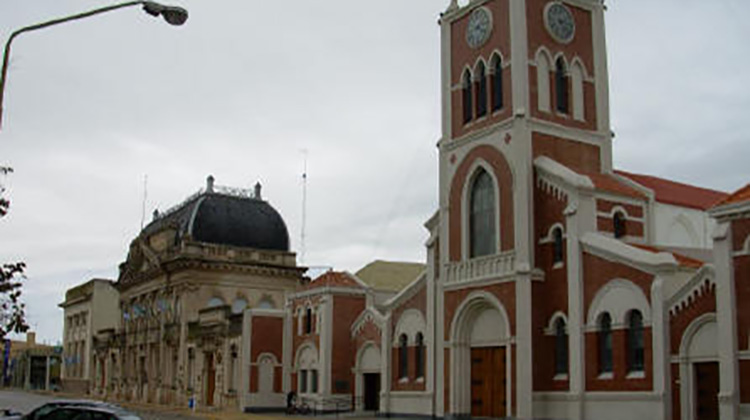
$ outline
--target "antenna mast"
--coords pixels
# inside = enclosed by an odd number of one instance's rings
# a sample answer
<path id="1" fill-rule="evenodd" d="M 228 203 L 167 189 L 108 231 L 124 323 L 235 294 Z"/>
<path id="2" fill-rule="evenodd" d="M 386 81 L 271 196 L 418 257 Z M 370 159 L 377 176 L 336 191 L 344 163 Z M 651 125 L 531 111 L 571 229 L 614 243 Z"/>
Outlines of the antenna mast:
<path id="1" fill-rule="evenodd" d="M 302 214 L 300 240 L 300 263 L 304 264 L 306 248 L 305 242 L 306 238 L 306 223 L 307 179 L 307 157 L 308 153 L 307 149 L 302 149 L 303 157 L 303 163 L 302 186 Z"/>
<path id="2" fill-rule="evenodd" d="M 140 228 L 139 235 L 141 230 L 143 230 L 145 218 L 145 212 L 147 197 L 147 184 L 148 176 L 146 173 L 144 176 L 144 188 L 143 192 L 142 211 L 140 224 Z"/>

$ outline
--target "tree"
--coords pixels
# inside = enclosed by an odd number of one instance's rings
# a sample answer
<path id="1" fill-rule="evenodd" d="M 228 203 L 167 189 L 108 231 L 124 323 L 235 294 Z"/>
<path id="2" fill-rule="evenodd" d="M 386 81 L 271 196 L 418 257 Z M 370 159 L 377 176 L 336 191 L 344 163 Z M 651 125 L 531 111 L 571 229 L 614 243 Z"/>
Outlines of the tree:
<path id="1" fill-rule="evenodd" d="M 0 267 L 0 339 L 4 339 L 7 334 L 12 332 L 19 333 L 26 332 L 29 328 L 26 322 L 25 311 L 25 305 L 20 299 L 22 288 L 22 280 L 25 279 L 24 271 L 26 267 L 25 262 L 17 262 L 13 263 L 3 263 Z M 0 218 L 4 217 L 8 212 L 10 205 L 10 200 L 4 196 L 5 188 L 3 184 L 0 184 Z M 12 168 L 0 166 L 0 175 L 6 175 L 13 172 Z"/>

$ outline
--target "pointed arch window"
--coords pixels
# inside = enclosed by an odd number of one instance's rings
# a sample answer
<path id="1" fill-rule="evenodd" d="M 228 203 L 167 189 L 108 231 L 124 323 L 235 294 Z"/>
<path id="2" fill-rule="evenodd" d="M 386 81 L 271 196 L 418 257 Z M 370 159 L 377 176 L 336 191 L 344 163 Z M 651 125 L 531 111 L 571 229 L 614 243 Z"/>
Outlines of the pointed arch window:
<path id="1" fill-rule="evenodd" d="M 626 231 L 626 220 L 625 215 L 619 211 L 614 214 L 613 219 L 613 227 L 614 237 L 619 239 L 625 236 L 627 232 Z"/>
<path id="2" fill-rule="evenodd" d="M 502 60 L 499 55 L 495 55 L 493 60 L 492 69 L 493 70 L 492 77 L 492 110 L 495 111 L 502 109 L 503 105 L 503 83 L 502 64 Z"/>
<path id="3" fill-rule="evenodd" d="M 568 374 L 568 338 L 565 320 L 561 317 L 555 321 L 555 375 L 564 375 Z"/>
<path id="4" fill-rule="evenodd" d="M 464 124 L 465 124 L 471 121 L 473 117 L 472 113 L 473 109 L 472 96 L 472 85 L 471 74 L 468 70 L 464 73 L 463 80 L 463 120 Z"/>
<path id="5" fill-rule="evenodd" d="M 403 379 L 408 377 L 408 339 L 406 334 L 401 334 L 399 337 L 399 378 Z"/>
<path id="6" fill-rule="evenodd" d="M 490 176 L 484 169 L 480 169 L 472 184 L 470 196 L 470 257 L 473 258 L 493 254 L 496 252 L 495 223 L 496 216 L 495 207 L 496 200 L 493 182 Z"/>
<path id="7" fill-rule="evenodd" d="M 599 365 L 599 374 L 608 373 L 612 373 L 613 368 L 612 339 L 612 335 L 611 316 L 606 312 L 600 316 L 599 320 L 598 343 Z"/>
<path id="8" fill-rule="evenodd" d="M 476 74 L 476 108 L 477 118 L 485 116 L 487 112 L 487 81 L 485 67 L 483 62 L 479 62 L 477 67 Z"/>
<path id="9" fill-rule="evenodd" d="M 424 339 L 423 334 L 420 332 L 416 334 L 415 356 L 416 378 L 424 378 L 425 374 L 425 352 Z"/>
<path id="10" fill-rule="evenodd" d="M 565 63 L 562 57 L 560 57 L 556 60 L 555 67 L 555 81 L 556 103 L 556 110 L 561 113 L 568 114 L 569 112 L 569 77 Z"/>
<path id="11" fill-rule="evenodd" d="M 627 342 L 627 354 L 628 372 L 636 372 L 644 370 L 644 340 L 643 317 L 640 311 L 636 310 L 632 310 L 629 315 L 628 319 Z"/>
<path id="12" fill-rule="evenodd" d="M 304 320 L 305 323 L 304 330 L 305 333 L 308 334 L 312 333 L 312 322 L 313 324 L 312 310 L 309 306 L 305 311 L 305 315 Z"/>
<path id="13" fill-rule="evenodd" d="M 563 233 L 562 228 L 556 227 L 553 231 L 553 261 L 555 264 L 563 262 L 564 258 L 563 237 Z"/>

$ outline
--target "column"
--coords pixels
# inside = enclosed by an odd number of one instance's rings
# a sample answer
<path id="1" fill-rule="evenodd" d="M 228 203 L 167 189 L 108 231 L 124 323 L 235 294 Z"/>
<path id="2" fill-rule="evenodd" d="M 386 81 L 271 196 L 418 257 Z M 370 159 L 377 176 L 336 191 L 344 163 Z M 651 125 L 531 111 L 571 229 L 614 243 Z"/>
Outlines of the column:
<path id="1" fill-rule="evenodd" d="M 718 224 L 713 236 L 714 242 L 714 259 L 717 288 L 716 292 L 717 308 L 718 345 L 720 378 L 719 405 L 719 417 L 723 420 L 734 420 L 739 418 L 739 400 L 738 365 L 736 356 L 737 348 L 736 304 L 731 222 L 723 221 Z"/>

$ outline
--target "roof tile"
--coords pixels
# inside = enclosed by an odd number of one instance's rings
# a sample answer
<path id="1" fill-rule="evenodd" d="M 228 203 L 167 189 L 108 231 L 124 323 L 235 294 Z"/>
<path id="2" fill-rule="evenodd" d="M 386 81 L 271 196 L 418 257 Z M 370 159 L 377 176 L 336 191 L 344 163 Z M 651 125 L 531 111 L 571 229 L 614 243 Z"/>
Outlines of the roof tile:
<path id="1" fill-rule="evenodd" d="M 662 203 L 703 210 L 711 208 L 714 204 L 728 196 L 725 192 L 704 188 L 665 179 L 649 175 L 637 174 L 619 170 L 615 170 L 615 173 L 628 178 L 654 191 L 656 201 Z"/>

